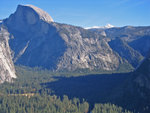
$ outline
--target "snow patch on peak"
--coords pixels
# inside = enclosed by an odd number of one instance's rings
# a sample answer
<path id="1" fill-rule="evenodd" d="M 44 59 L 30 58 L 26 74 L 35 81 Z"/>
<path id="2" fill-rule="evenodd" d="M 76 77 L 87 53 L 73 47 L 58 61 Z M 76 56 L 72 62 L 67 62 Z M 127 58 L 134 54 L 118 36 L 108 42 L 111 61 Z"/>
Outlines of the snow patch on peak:
<path id="1" fill-rule="evenodd" d="M 52 18 L 48 13 L 37 7 L 32 5 L 18 5 L 21 6 L 32 8 L 39 16 L 40 18 L 41 19 L 47 22 L 54 22 Z"/>
<path id="2" fill-rule="evenodd" d="M 107 28 L 109 28 L 116 27 L 110 24 L 108 24 L 104 27 Z"/>
<path id="3" fill-rule="evenodd" d="M 98 29 L 102 27 L 99 26 L 95 26 L 91 27 L 87 27 L 84 29 Z"/>
<path id="4" fill-rule="evenodd" d="M 115 27 L 116 26 L 110 25 L 112 24 L 108 24 L 105 26 L 99 26 L 87 27 L 84 29 L 107 29 Z"/>

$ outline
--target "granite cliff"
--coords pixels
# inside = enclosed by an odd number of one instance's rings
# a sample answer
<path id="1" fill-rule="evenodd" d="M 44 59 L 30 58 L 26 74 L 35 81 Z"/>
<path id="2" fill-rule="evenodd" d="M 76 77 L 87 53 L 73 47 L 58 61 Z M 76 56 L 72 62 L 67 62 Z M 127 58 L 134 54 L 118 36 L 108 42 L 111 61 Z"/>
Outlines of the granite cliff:
<path id="1" fill-rule="evenodd" d="M 7 30 L 2 26 L 0 24 L 0 83 L 2 83 L 6 81 L 8 82 L 12 82 L 12 78 L 16 78 L 15 70 L 14 65 L 12 61 L 11 52 L 8 41 L 9 41 L 9 34 Z"/>

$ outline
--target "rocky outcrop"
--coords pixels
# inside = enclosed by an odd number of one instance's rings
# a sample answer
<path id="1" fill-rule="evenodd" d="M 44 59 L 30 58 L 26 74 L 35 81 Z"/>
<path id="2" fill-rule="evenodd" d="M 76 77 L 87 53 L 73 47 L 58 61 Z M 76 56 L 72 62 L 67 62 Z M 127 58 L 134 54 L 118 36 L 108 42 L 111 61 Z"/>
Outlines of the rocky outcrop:
<path id="1" fill-rule="evenodd" d="M 9 38 L 9 34 L 5 28 L 1 26 L 0 27 L 0 83 L 6 82 L 4 81 L 11 82 L 12 80 L 12 78 L 16 78 L 14 65 L 12 61 L 11 52 L 8 42 Z"/>

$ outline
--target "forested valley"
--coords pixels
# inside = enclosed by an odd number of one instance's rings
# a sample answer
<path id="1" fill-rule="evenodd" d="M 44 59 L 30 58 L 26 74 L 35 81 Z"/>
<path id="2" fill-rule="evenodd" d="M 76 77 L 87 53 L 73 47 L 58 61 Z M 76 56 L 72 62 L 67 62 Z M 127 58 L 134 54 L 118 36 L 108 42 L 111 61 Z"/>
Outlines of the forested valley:
<path id="1" fill-rule="evenodd" d="M 89 112 L 96 113 L 131 113 L 131 112 L 119 106 L 112 103 L 105 98 L 101 98 L 103 97 L 110 96 L 107 94 L 111 93 L 112 86 L 113 87 L 114 87 L 126 77 L 124 74 L 120 75 L 115 75 L 115 74 L 111 76 L 109 75 L 85 75 L 81 76 L 73 75 L 70 77 L 63 75 L 60 76 L 58 73 L 54 73 L 47 70 L 43 70 L 36 68 L 33 69 L 21 66 L 16 66 L 16 69 L 18 78 L 16 79 L 11 83 L 5 83 L 0 85 L 0 113 L 91 113 Z M 112 77 L 115 76 L 117 77 Z M 113 80 L 111 79 L 114 78 Z"/>

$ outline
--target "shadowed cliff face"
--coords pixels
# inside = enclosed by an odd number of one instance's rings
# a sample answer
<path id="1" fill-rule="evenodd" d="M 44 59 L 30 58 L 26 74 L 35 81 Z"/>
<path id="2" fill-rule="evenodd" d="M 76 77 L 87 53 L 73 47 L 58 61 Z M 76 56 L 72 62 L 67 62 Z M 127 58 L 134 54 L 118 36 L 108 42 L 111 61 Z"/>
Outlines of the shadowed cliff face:
<path id="1" fill-rule="evenodd" d="M 121 39 L 125 41 L 129 46 L 138 52 L 143 56 L 145 57 L 147 54 L 150 48 L 150 27 L 148 26 L 141 26 L 137 27 L 131 26 L 126 26 L 124 27 L 116 28 L 106 29 L 105 31 L 107 36 L 112 39 L 115 39 L 116 37 Z"/>
<path id="2" fill-rule="evenodd" d="M 148 55 L 137 69 L 135 72 L 135 76 L 136 76 L 134 81 L 141 87 L 148 88 L 146 89 L 150 90 L 150 54 L 148 54 Z"/>
<path id="3" fill-rule="evenodd" d="M 109 42 L 110 47 L 115 51 L 123 58 L 125 58 L 131 65 L 132 63 L 132 66 L 136 68 L 140 63 L 143 59 L 144 58 L 139 52 L 135 50 L 127 44 L 128 43 L 123 40 L 119 38 L 117 38 Z"/>
<path id="4" fill-rule="evenodd" d="M 145 113 L 149 113 L 150 109 L 150 53 L 143 61 L 139 66 L 128 80 L 124 86 L 126 85 L 125 89 L 124 94 L 125 99 L 127 99 L 131 100 L 129 104 L 132 103 L 134 103 L 131 105 L 137 107 L 137 108 L 136 109 L 140 111 L 138 112 Z M 140 106 L 138 107 L 136 106 Z M 123 99 L 122 100 L 123 102 Z"/>
<path id="5" fill-rule="evenodd" d="M 117 70 L 120 65 L 129 64 L 128 62 L 124 60 L 116 53 L 112 50 L 108 44 L 107 38 L 99 34 L 86 30 L 82 28 L 64 24 L 54 23 L 50 16 L 43 17 L 43 13 L 40 8 L 40 14 L 39 9 L 34 6 L 23 6 L 19 5 L 15 13 L 13 14 L 7 19 L 4 22 L 13 37 L 10 41 L 10 48 L 14 51 L 14 55 L 13 59 L 15 63 L 32 67 L 40 67 L 60 71 L 65 71 L 88 70 Z"/>
<path id="6" fill-rule="evenodd" d="M 11 53 L 10 48 L 8 42 L 9 38 L 9 34 L 6 29 L 4 29 L 1 25 L 0 28 L 0 83 L 6 82 L 4 81 L 11 82 L 12 80 L 12 78 L 16 78 L 14 65 L 12 61 Z"/>
<path id="7" fill-rule="evenodd" d="M 129 74 L 128 78 L 114 90 L 112 96 L 110 98 L 117 103 L 121 103 L 122 105 L 123 106 L 130 109 L 134 109 L 136 111 L 134 112 L 145 113 L 149 113 L 150 109 L 150 53 L 143 61 L 139 66 L 133 73 Z"/>

